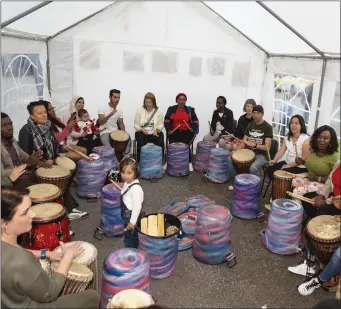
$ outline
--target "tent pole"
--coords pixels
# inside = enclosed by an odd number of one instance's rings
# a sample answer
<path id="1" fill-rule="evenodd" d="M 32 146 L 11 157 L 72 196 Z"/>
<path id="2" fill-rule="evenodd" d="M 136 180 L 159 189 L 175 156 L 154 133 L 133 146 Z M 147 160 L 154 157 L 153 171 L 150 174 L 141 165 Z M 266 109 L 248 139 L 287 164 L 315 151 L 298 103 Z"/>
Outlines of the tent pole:
<path id="1" fill-rule="evenodd" d="M 324 53 L 321 51 L 307 39 L 292 27 L 279 16 L 273 11 L 263 3 L 260 1 L 255 1 L 279 21 L 290 30 L 295 34 L 302 40 L 307 44 L 320 55 L 324 60 L 325 56 Z"/>
<path id="2" fill-rule="evenodd" d="M 47 55 L 46 65 L 47 73 L 47 84 L 50 98 L 52 102 L 51 89 L 51 78 L 50 61 L 50 54 L 49 43 L 50 42 L 46 41 Z"/>
<path id="3" fill-rule="evenodd" d="M 314 129 L 315 131 L 318 126 L 319 116 L 319 110 L 321 106 L 322 97 L 324 84 L 325 75 L 326 71 L 327 61 L 325 58 L 323 61 L 322 70 L 319 93 L 317 107 L 317 111 L 315 121 L 315 125 Z"/>
<path id="4" fill-rule="evenodd" d="M 320 60 L 326 59 L 329 60 L 341 60 L 341 57 L 339 56 L 325 56 L 324 58 L 320 56 L 306 55 L 301 55 L 283 54 L 270 54 L 270 57 L 275 58 L 288 58 L 303 59 Z"/>
<path id="5" fill-rule="evenodd" d="M 43 1 L 43 2 L 29 9 L 14 17 L 2 23 L 1 24 L 1 28 L 7 27 L 9 25 L 30 14 L 35 11 L 40 9 L 41 8 L 53 2 L 54 1 Z"/>

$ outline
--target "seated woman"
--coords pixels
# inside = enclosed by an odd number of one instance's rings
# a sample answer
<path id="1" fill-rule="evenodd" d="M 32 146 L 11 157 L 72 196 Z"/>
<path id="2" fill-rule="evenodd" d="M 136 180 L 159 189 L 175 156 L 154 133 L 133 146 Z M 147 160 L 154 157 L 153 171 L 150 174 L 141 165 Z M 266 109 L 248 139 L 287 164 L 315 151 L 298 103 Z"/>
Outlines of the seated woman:
<path id="1" fill-rule="evenodd" d="M 56 117 L 55 108 L 50 102 L 44 101 L 48 104 L 44 107 L 46 107 L 48 112 L 48 118 L 51 122 L 51 127 L 57 141 L 60 145 L 64 146 L 68 136 L 73 133 L 73 128 L 75 124 L 75 117 L 70 119 L 66 125 L 62 122 L 60 118 Z M 82 156 L 70 150 L 64 150 L 62 146 L 61 153 L 62 156 L 65 151 L 65 156 L 75 161 L 81 160 Z M 78 146 L 73 146 L 74 149 L 85 154 L 87 154 L 86 148 Z"/>
<path id="2" fill-rule="evenodd" d="M 327 125 L 317 128 L 312 136 L 304 142 L 302 150 L 302 158 L 296 158 L 296 164 L 305 164 L 308 171 L 307 175 L 303 177 L 299 176 L 294 176 L 293 183 L 294 193 L 302 195 L 308 192 L 313 192 L 318 190 L 323 187 L 323 185 L 339 157 L 339 147 L 336 133 L 334 129 Z"/>
<path id="3" fill-rule="evenodd" d="M 164 120 L 164 125 L 166 129 L 168 136 L 170 144 L 176 142 L 181 142 L 186 144 L 191 145 L 194 139 L 199 123 L 197 116 L 195 112 L 195 109 L 189 106 L 186 106 L 187 96 L 183 93 L 179 93 L 176 97 L 176 101 L 177 105 L 169 107 L 166 113 Z M 193 172 L 191 153 L 189 150 L 189 170 Z M 163 168 L 166 169 L 166 164 Z"/>
<path id="4" fill-rule="evenodd" d="M 17 240 L 18 236 L 30 231 L 32 227 L 32 220 L 35 215 L 31 208 L 31 201 L 27 191 L 21 193 L 13 189 L 1 187 L 1 244 L 2 250 L 1 265 L 2 273 L 1 288 L 2 306 L 6 308 L 98 308 L 100 298 L 97 291 L 90 290 L 58 297 L 64 285 L 73 259 L 81 253 L 80 248 L 80 242 L 76 242 L 67 247 L 61 242 L 63 254 L 59 262 L 56 270 L 51 277 L 43 269 L 33 252 L 24 249 L 18 244 Z M 42 258 L 44 258 L 44 252 L 42 252 Z"/>
<path id="5" fill-rule="evenodd" d="M 140 162 L 140 158 L 141 148 L 148 143 L 152 143 L 161 147 L 162 147 L 162 154 L 164 154 L 164 136 L 162 130 L 164 126 L 163 123 L 163 116 L 160 110 L 157 105 L 155 97 L 153 93 L 148 92 L 144 98 L 143 106 L 138 109 L 135 116 L 134 126 L 136 130 L 135 134 L 135 138 L 137 143 L 137 161 Z"/>
<path id="6" fill-rule="evenodd" d="M 69 106 L 69 110 L 65 112 L 63 119 L 63 123 L 67 123 L 72 119 L 77 120 L 75 121 L 79 120 L 78 111 L 84 108 L 85 103 L 83 97 L 79 96 L 74 96 L 71 100 Z"/>
<path id="7" fill-rule="evenodd" d="M 306 217 L 305 223 L 302 225 L 305 227 L 307 222 L 312 218 L 322 215 L 333 215 L 337 216 L 341 214 L 340 209 L 341 176 L 340 164 L 340 160 L 339 158 L 331 172 L 325 184 L 322 189 L 317 192 L 310 192 L 304 195 L 305 197 L 310 198 L 314 200 L 314 206 L 306 202 L 302 202 L 304 209 Z M 309 263 L 306 261 L 296 266 L 287 268 L 291 272 L 305 276 L 307 272 L 314 274 L 315 273 L 314 266 L 315 259 L 314 250 L 309 237 L 306 237 L 307 241 L 308 250 L 307 255 L 307 259 Z"/>
<path id="8" fill-rule="evenodd" d="M 280 149 L 276 154 L 273 160 L 269 161 L 270 166 L 265 170 L 270 179 L 273 179 L 273 173 L 280 169 L 287 171 L 291 173 L 298 174 L 306 172 L 307 170 L 304 165 L 297 165 L 296 158 L 306 156 L 306 154 L 302 154 L 302 148 L 304 143 L 309 137 L 307 134 L 305 123 L 303 117 L 299 115 L 293 115 L 288 125 L 289 131 L 286 137 L 283 141 L 281 145 Z M 277 162 L 283 157 L 284 157 L 284 161 Z"/>
<path id="9" fill-rule="evenodd" d="M 256 105 L 256 101 L 253 99 L 247 99 L 244 104 L 243 109 L 243 111 L 246 113 L 240 117 L 238 121 L 236 130 L 234 135 L 238 138 L 241 139 L 243 139 L 247 126 L 253 121 L 253 109 Z"/>

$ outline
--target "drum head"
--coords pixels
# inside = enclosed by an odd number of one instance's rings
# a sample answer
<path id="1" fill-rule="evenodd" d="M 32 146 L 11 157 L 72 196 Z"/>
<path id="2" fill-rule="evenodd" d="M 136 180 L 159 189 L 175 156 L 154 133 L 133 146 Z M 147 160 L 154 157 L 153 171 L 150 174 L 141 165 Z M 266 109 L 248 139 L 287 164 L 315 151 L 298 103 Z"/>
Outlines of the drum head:
<path id="1" fill-rule="evenodd" d="M 334 216 L 326 215 L 322 215 L 314 218 L 308 223 L 307 228 L 308 233 L 317 239 L 326 240 L 336 240 L 340 239 L 341 235 L 340 234 L 340 230 L 341 224 L 335 220 Z"/>
<path id="2" fill-rule="evenodd" d="M 118 141 L 120 142 L 127 141 L 129 138 L 128 132 L 127 134 L 126 132 L 121 130 L 116 130 L 118 131 L 113 131 L 110 135 L 112 140 Z"/>
<path id="3" fill-rule="evenodd" d="M 293 176 L 289 174 L 285 171 L 281 170 L 278 170 L 274 172 L 274 176 L 278 178 L 286 179 L 290 179 L 289 180 L 293 178 Z"/>
<path id="4" fill-rule="evenodd" d="M 290 199 L 280 198 L 282 199 L 277 199 L 273 201 L 272 206 L 278 209 L 287 210 L 285 211 L 292 212 L 290 211 L 295 212 L 301 210 L 303 211 L 301 204 L 296 201 Z"/>
<path id="5" fill-rule="evenodd" d="M 241 149 L 234 151 L 232 154 L 232 159 L 236 161 L 245 162 L 247 162 L 252 160 L 255 158 L 255 154 L 252 150 L 248 149 Z"/>
<path id="6" fill-rule="evenodd" d="M 135 289 L 128 289 L 120 292 L 115 295 L 108 303 L 107 308 L 145 308 L 150 306 L 154 304 L 154 301 L 151 295 L 141 290 Z"/>
<path id="7" fill-rule="evenodd" d="M 68 272 L 68 277 L 81 277 L 85 279 L 81 280 L 86 282 L 88 281 L 91 281 L 93 277 L 93 272 L 86 266 L 78 263 L 72 262 L 72 263 Z M 56 262 L 52 264 L 52 268 L 54 272 L 57 269 L 58 265 Z"/>
<path id="8" fill-rule="evenodd" d="M 33 222 L 38 222 L 50 220 L 57 218 L 62 215 L 65 211 L 63 206 L 57 203 L 44 203 L 32 206 L 32 210 L 35 214 L 35 217 L 33 218 Z"/>
<path id="9" fill-rule="evenodd" d="M 37 184 L 35 185 L 29 186 L 27 189 L 30 191 L 29 196 L 31 198 L 32 202 L 37 202 L 46 201 L 59 197 L 59 196 L 61 192 L 59 188 L 55 185 L 51 184 Z"/>
<path id="10" fill-rule="evenodd" d="M 68 171 L 72 171 L 76 169 L 76 165 L 74 161 L 66 157 L 57 157 L 56 160 L 57 165 L 62 168 Z"/>
<path id="11" fill-rule="evenodd" d="M 90 243 L 86 242 L 82 242 L 81 247 L 83 251 L 72 261 L 83 265 L 88 265 L 94 261 L 97 257 L 97 250 L 95 246 Z M 60 252 L 62 250 L 60 246 L 53 251 Z M 64 245 L 67 246 L 68 246 L 74 242 L 69 242 Z"/>
<path id="12" fill-rule="evenodd" d="M 36 170 L 37 177 L 38 176 L 46 178 L 58 178 L 65 177 L 70 175 L 70 171 L 68 170 L 66 170 L 57 165 L 53 165 L 51 168 L 47 168 L 41 167 Z"/>

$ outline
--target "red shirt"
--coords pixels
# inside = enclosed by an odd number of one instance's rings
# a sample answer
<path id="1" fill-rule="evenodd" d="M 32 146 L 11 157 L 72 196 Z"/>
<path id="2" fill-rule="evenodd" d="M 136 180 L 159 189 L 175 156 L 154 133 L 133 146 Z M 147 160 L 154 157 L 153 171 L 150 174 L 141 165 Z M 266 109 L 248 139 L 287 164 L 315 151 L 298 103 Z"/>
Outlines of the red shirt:
<path id="1" fill-rule="evenodd" d="M 191 127 L 190 122 L 190 115 L 185 111 L 187 110 L 183 109 L 177 108 L 175 114 L 171 115 L 173 116 L 172 129 L 174 129 L 180 125 L 179 129 L 184 131 L 189 129 L 187 126 Z M 183 120 L 185 120 L 187 124 L 187 125 L 185 124 Z"/>
<path id="2" fill-rule="evenodd" d="M 335 196 L 339 196 L 340 194 L 340 185 L 341 180 L 340 169 L 340 164 L 332 174 L 331 178 L 333 185 L 333 195 Z"/>

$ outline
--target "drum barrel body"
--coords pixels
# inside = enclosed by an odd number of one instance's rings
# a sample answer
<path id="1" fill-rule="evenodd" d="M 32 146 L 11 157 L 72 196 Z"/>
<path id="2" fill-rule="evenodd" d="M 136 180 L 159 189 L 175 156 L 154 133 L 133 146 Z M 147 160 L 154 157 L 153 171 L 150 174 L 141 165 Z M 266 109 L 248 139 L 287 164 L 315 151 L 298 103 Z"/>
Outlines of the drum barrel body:
<path id="1" fill-rule="evenodd" d="M 209 160 L 210 152 L 211 149 L 216 148 L 216 144 L 214 142 L 208 141 L 200 141 L 199 143 L 198 141 L 195 159 L 194 170 L 201 173 L 205 171 L 207 169 L 207 165 Z"/>
<path id="2" fill-rule="evenodd" d="M 37 183 L 48 184 L 53 184 L 57 186 L 61 191 L 63 195 L 64 195 L 68 188 L 69 182 L 70 184 L 70 179 L 72 179 L 72 175 L 71 172 L 68 176 L 58 177 L 47 177 L 39 176 L 36 172 L 35 175 Z"/>
<path id="3" fill-rule="evenodd" d="M 149 293 L 151 292 L 150 277 L 150 260 L 146 252 L 137 249 L 123 248 L 112 252 L 105 258 L 103 266 L 101 293 L 100 308 L 106 308 L 109 299 L 110 299 L 122 290 L 131 289 L 138 289 Z"/>
<path id="4" fill-rule="evenodd" d="M 66 243 L 70 241 L 70 237 L 69 228 L 66 211 L 64 210 L 62 215 L 56 218 L 49 220 L 39 222 L 37 221 L 33 221 L 31 231 L 27 233 L 23 234 L 23 247 L 27 249 L 36 250 L 47 249 L 50 251 L 54 250 L 55 248 L 59 246 L 59 241 Z"/>
<path id="5" fill-rule="evenodd" d="M 104 164 L 104 168 L 106 172 L 108 172 L 112 169 L 116 169 L 118 166 L 118 164 L 115 153 L 115 149 L 109 146 L 99 146 L 93 148 L 93 153 L 95 153 L 99 155 Z"/>
<path id="6" fill-rule="evenodd" d="M 188 206 L 188 208 L 198 208 L 198 209 L 205 206 L 210 205 L 216 204 L 217 203 L 213 200 L 203 195 L 197 195 L 186 199 L 186 203 Z"/>
<path id="7" fill-rule="evenodd" d="M 273 176 L 272 195 L 272 200 L 284 198 L 286 197 L 286 192 L 290 190 L 291 189 L 293 177 L 282 177 L 275 172 Z"/>
<path id="8" fill-rule="evenodd" d="M 150 180 L 155 179 L 161 179 L 163 176 L 163 160 L 162 147 L 154 145 L 147 145 L 149 144 L 145 145 L 141 148 L 140 163 L 140 176 L 142 179 L 146 179 Z"/>
<path id="9" fill-rule="evenodd" d="M 205 174 L 209 181 L 217 183 L 225 183 L 229 181 L 230 180 L 229 167 L 228 158 L 229 154 L 227 150 L 226 149 L 218 148 L 211 148 L 210 151 L 208 162 L 207 170 Z"/>
<path id="10" fill-rule="evenodd" d="M 217 205 L 209 205 L 201 208 L 198 212 L 192 250 L 192 254 L 194 258 L 203 263 L 212 265 L 216 264 L 220 264 L 226 261 L 226 258 L 229 253 L 229 249 L 231 244 L 231 225 L 232 217 L 230 211 L 223 206 Z"/>
<path id="11" fill-rule="evenodd" d="M 122 159 L 124 155 L 125 150 L 129 142 L 129 135 L 123 131 L 119 130 L 118 130 L 111 133 L 109 138 L 111 147 L 115 149 L 115 154 L 118 162 L 120 162 Z M 120 138 L 120 140 L 116 140 L 115 137 L 116 134 L 122 135 Z M 124 140 L 122 140 L 122 136 L 125 135 L 126 135 L 126 139 Z"/>
<path id="12" fill-rule="evenodd" d="M 237 174 L 245 174 L 249 173 L 249 169 L 252 164 L 255 160 L 255 155 L 253 151 L 248 149 L 242 149 L 234 151 L 231 154 L 233 164 L 234 164 Z"/>
<path id="13" fill-rule="evenodd" d="M 107 236 L 119 236 L 123 235 L 124 230 L 124 226 L 121 214 L 121 193 L 113 184 L 109 184 L 104 186 L 102 190 L 101 206 L 100 213 L 100 223 L 99 227 L 103 232 Z"/>
<path id="14" fill-rule="evenodd" d="M 167 158 L 167 174 L 171 176 L 178 176 L 176 177 L 187 176 L 189 173 L 189 145 L 182 143 L 172 143 L 168 145 Z"/>
<path id="15" fill-rule="evenodd" d="M 142 233 L 140 229 L 141 225 L 141 217 L 137 224 L 139 243 L 139 248 L 147 253 L 150 260 L 150 277 L 154 279 L 163 279 L 169 277 L 175 271 L 175 267 L 177 256 L 179 240 L 178 236 L 181 232 L 181 224 L 180 220 L 176 217 L 170 214 L 164 214 L 165 224 L 165 230 L 170 226 L 175 226 L 179 229 L 178 232 L 168 236 L 160 237 L 151 236 L 146 234 Z M 144 217 L 148 217 L 150 215 L 158 215 L 155 213 L 144 216 Z"/>

